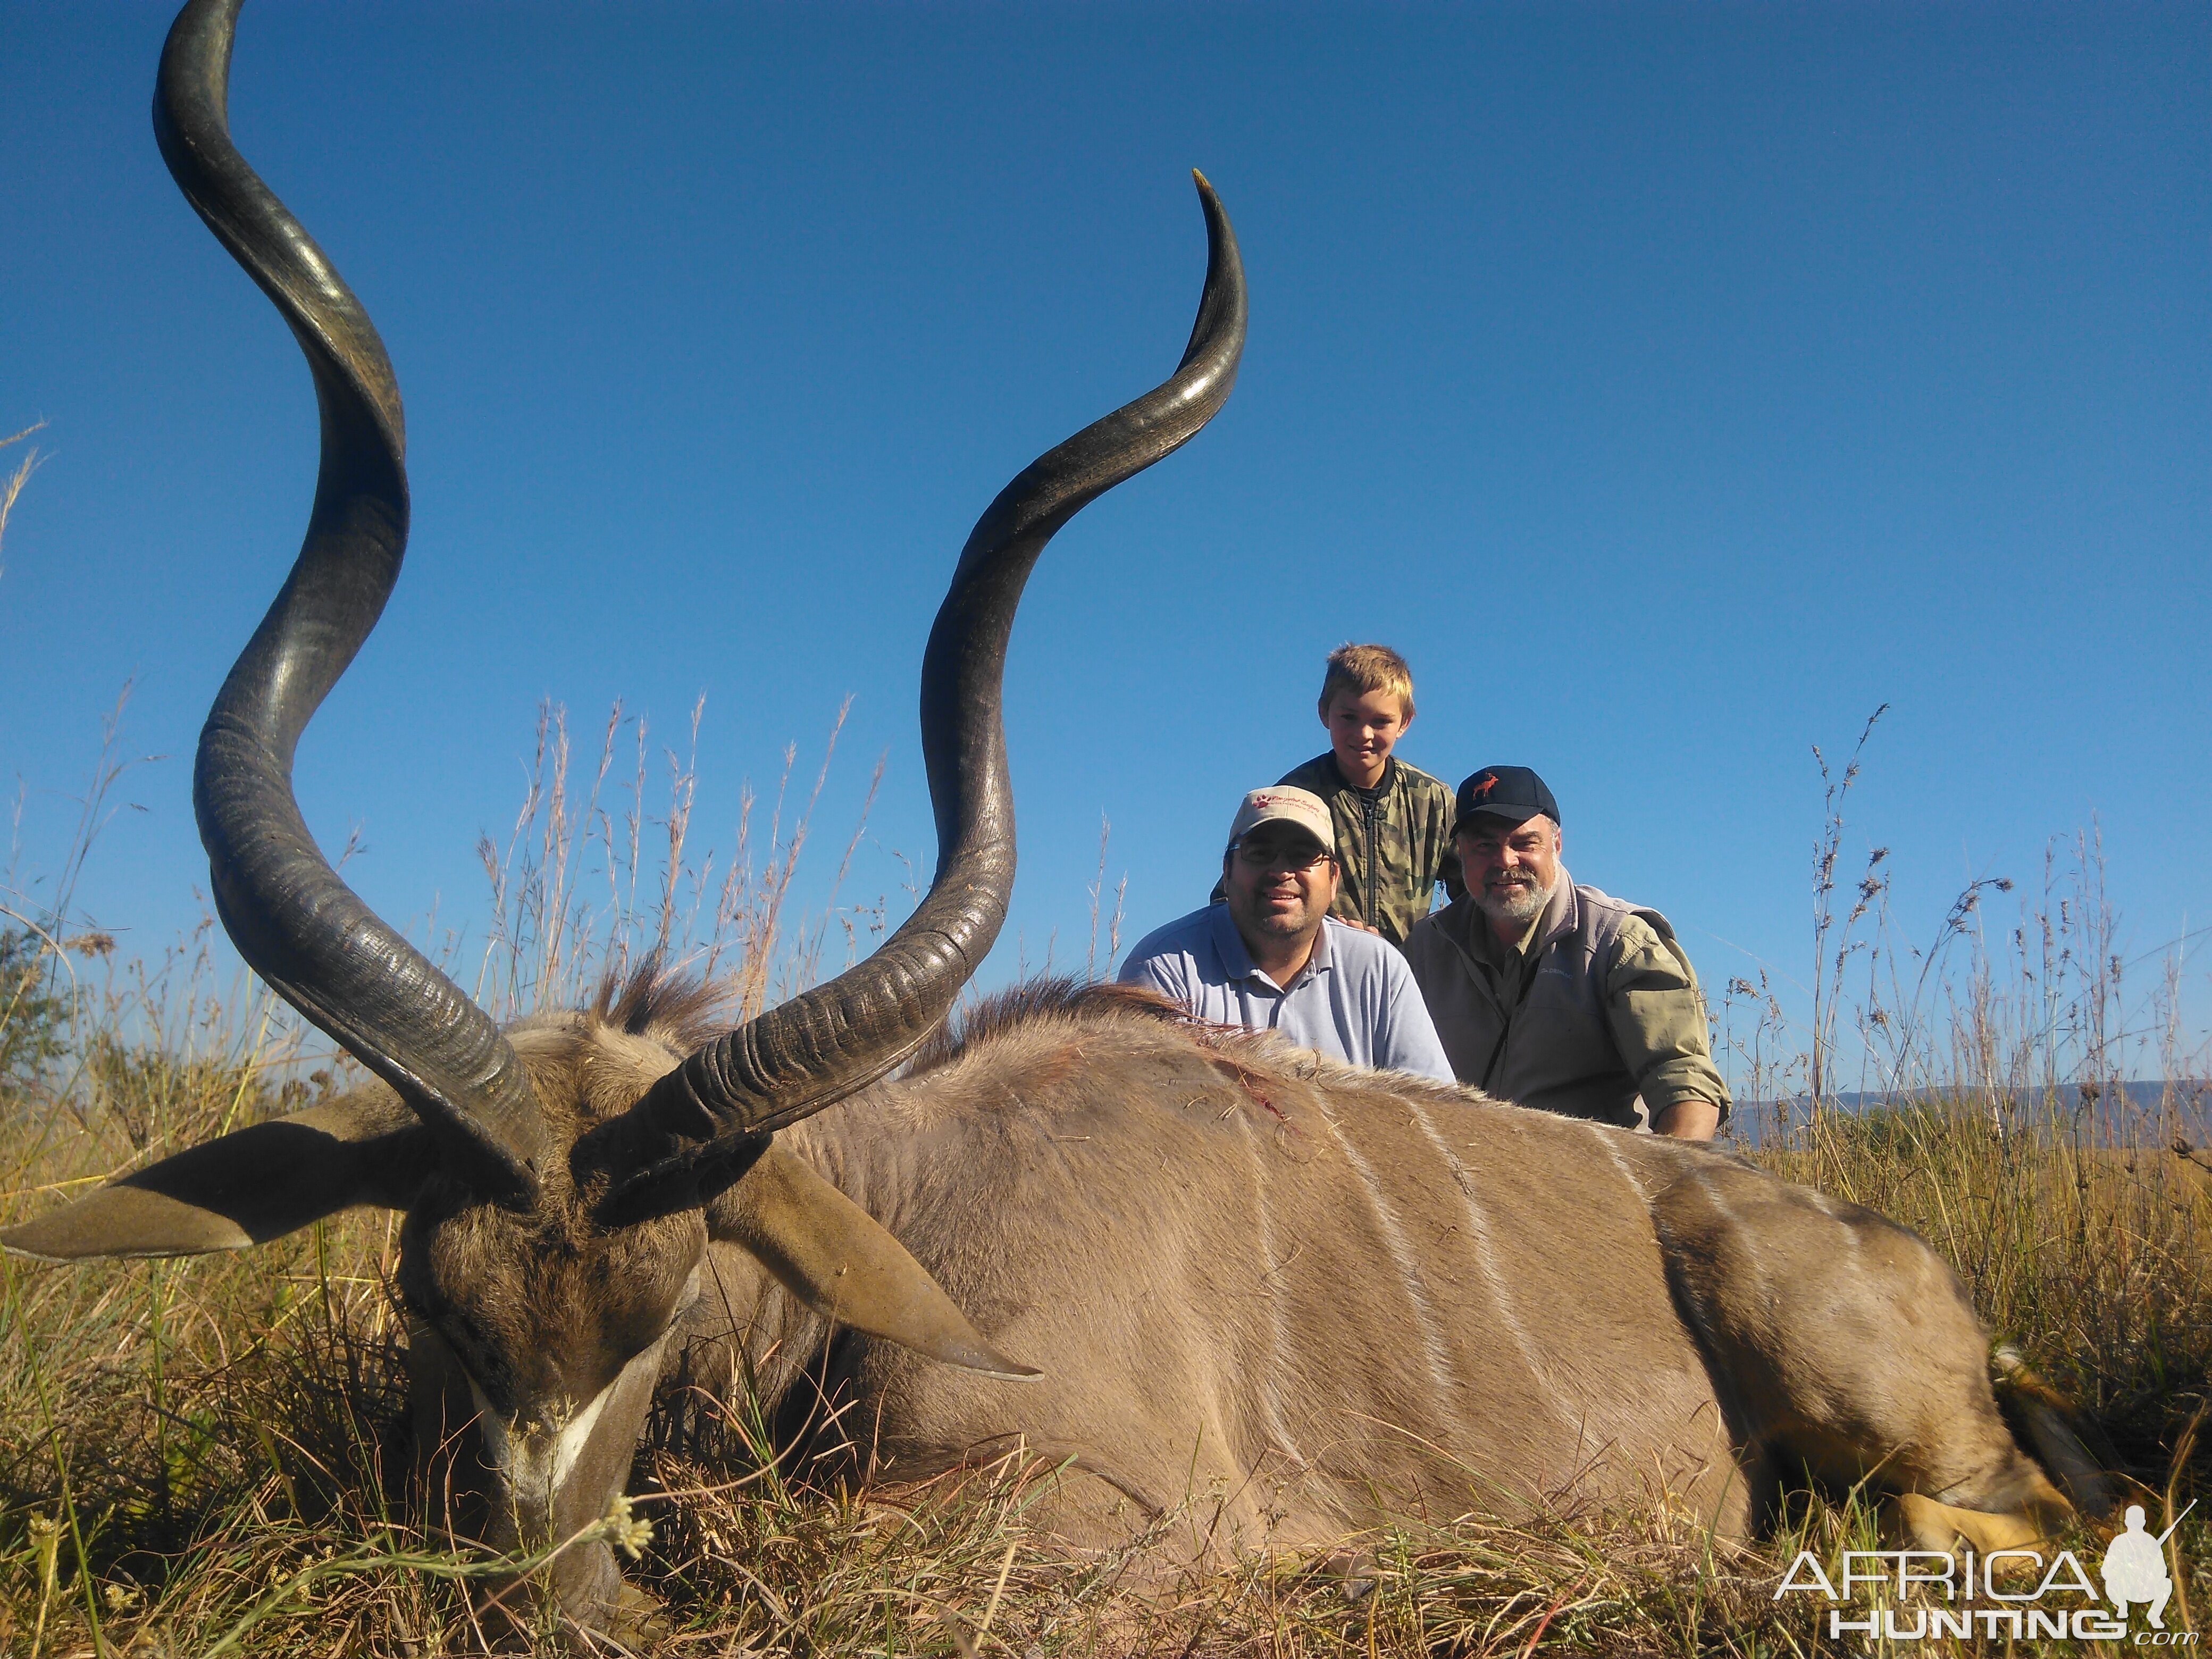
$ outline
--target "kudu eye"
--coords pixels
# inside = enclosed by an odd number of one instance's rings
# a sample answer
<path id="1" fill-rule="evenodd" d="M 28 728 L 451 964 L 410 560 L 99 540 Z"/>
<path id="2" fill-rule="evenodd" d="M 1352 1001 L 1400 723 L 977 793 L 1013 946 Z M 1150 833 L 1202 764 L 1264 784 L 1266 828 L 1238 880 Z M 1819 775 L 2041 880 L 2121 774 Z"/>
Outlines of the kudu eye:
<path id="1" fill-rule="evenodd" d="M 469 1375 L 492 1401 L 504 1407 L 511 1401 L 513 1369 L 500 1349 L 481 1326 L 467 1317 L 449 1316 L 436 1326 L 440 1334 Z"/>

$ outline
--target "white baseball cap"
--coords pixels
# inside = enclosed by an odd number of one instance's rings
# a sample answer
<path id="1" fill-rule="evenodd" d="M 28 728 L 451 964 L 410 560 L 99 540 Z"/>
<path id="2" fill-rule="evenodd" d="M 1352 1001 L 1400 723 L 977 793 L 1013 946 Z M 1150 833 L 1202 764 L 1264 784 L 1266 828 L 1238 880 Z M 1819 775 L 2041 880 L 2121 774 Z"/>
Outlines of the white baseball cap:
<path id="1" fill-rule="evenodd" d="M 1232 823 L 1228 843 L 1231 848 L 1258 826 L 1269 822 L 1288 822 L 1313 836 L 1327 852 L 1334 853 L 1333 817 L 1325 802 L 1315 793 L 1296 787 L 1277 786 L 1252 791 L 1244 796 Z"/>

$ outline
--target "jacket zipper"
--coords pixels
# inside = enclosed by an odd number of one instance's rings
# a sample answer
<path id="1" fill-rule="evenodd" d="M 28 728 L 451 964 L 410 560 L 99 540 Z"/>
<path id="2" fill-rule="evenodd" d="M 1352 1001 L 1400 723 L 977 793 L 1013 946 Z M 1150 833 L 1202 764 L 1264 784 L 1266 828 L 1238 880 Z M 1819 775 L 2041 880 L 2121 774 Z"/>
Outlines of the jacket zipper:
<path id="1" fill-rule="evenodd" d="M 1365 851 L 1365 890 L 1363 896 L 1364 921 L 1371 927 L 1376 924 L 1376 899 L 1377 884 L 1377 856 L 1375 843 L 1375 830 L 1378 808 L 1378 800 L 1362 793 L 1362 798 Z"/>

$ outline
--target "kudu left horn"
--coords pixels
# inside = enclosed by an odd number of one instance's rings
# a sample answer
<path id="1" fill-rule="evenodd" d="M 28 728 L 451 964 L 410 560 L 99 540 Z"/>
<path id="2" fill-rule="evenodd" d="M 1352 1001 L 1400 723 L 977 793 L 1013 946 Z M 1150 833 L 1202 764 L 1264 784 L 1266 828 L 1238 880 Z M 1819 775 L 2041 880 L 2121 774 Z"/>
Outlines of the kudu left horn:
<path id="1" fill-rule="evenodd" d="M 407 1209 L 428 1230 L 417 1198 L 436 1183 L 441 1217 L 469 1206 L 531 1220 L 534 1237 L 573 1238 L 696 1209 L 742 1179 L 781 1128 L 853 1094 L 898 1066 L 940 1023 L 997 936 L 1012 890 L 1016 845 L 1000 709 L 1005 648 L 1026 576 L 1050 538 L 1085 503 L 1181 447 L 1223 407 L 1233 384 L 1247 323 L 1242 264 L 1225 213 L 1204 178 L 1196 179 L 1210 245 L 1204 290 L 1185 354 L 1166 381 L 1043 454 L 1006 485 L 974 527 L 930 635 L 921 670 L 921 731 L 940 846 L 933 882 L 912 916 L 867 960 L 697 1048 L 617 1113 L 583 1123 L 561 1102 L 550 1112 L 514 1045 L 482 1008 L 347 888 L 314 844 L 292 793 L 291 769 L 301 733 L 375 624 L 398 576 L 410 524 L 403 417 L 391 362 L 363 308 L 322 252 L 233 146 L 227 125 L 228 76 L 240 0 L 188 0 L 172 27 L 161 61 L 153 118 L 164 160 L 192 207 L 282 313 L 305 355 L 317 390 L 322 448 L 313 507 L 297 562 L 216 696 L 198 750 L 193 796 L 221 921 L 243 957 L 278 994 L 388 1085 L 405 1108 L 334 1105 L 240 1131 L 125 1176 L 49 1215 L 0 1233 L 0 1247 L 48 1259 L 189 1254 L 258 1244 L 356 1202 Z M 874 1316 L 845 1304 L 842 1316 L 927 1352 L 1004 1376 L 1026 1373 L 988 1348 L 881 1229 L 847 1216 L 836 1246 L 870 1261 L 890 1285 Z M 789 1237 L 761 1234 L 780 1273 L 805 1275 Z"/>

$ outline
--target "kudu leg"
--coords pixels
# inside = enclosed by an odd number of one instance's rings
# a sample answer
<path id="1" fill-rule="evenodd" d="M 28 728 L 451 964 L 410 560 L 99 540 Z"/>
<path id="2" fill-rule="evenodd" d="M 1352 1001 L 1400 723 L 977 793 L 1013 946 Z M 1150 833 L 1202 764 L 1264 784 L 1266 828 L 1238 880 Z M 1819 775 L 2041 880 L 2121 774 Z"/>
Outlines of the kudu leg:
<path id="1" fill-rule="evenodd" d="M 1906 1528 L 1917 1534 L 1966 1535 L 1978 1548 L 2043 1536 L 2073 1516 L 2073 1506 L 2013 1439 L 1991 1390 L 1988 1340 L 1957 1277 L 1919 1237 L 1870 1211 L 1774 1181 L 1747 1167 L 1699 1157 L 1651 1201 L 1678 1310 L 1698 1340 L 1744 1450 L 1843 1486 L 1861 1485 L 1901 1500 Z"/>
<path id="2" fill-rule="evenodd" d="M 1943 1504 L 1916 1493 L 1904 1493 L 1893 1499 L 1894 1529 L 1905 1547 L 1949 1554 L 1963 1543 L 1984 1558 L 1994 1551 L 2031 1547 L 2056 1530 L 2056 1523 L 2044 1524 L 2021 1513 L 1995 1512 Z"/>

